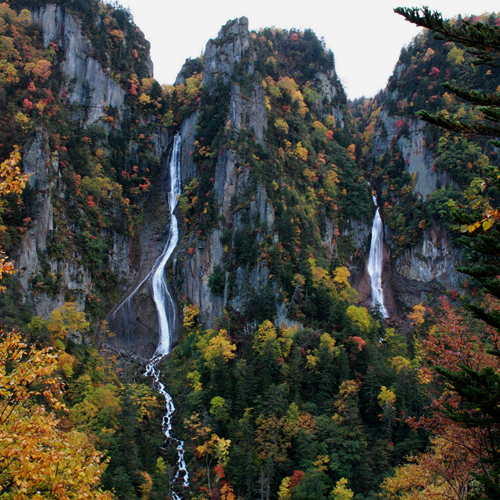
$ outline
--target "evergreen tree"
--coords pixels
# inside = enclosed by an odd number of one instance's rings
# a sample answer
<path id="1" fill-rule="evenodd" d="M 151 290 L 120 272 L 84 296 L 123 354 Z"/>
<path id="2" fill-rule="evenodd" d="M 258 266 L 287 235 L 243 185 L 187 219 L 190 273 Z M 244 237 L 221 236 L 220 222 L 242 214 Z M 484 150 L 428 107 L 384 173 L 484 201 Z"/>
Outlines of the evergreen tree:
<path id="1" fill-rule="evenodd" d="M 500 413 L 498 409 L 500 404 L 500 374 L 491 368 L 473 369 L 462 367 L 458 372 L 441 368 L 437 370 L 460 396 L 463 402 L 463 410 L 449 407 L 444 410 L 446 416 L 468 428 L 479 428 L 483 430 L 486 453 L 483 463 L 483 473 L 475 475 L 481 486 L 467 497 L 500 499 Z M 500 284 L 497 277 L 500 273 L 500 239 L 498 202 L 500 191 L 498 167 L 486 166 L 484 170 L 485 179 L 472 181 L 477 186 L 481 185 L 481 193 L 478 188 L 473 200 L 471 189 L 464 195 L 473 202 L 469 207 L 450 205 L 453 220 L 458 223 L 457 228 L 467 237 L 462 241 L 479 256 L 476 264 L 458 270 L 477 279 L 485 292 L 500 299 Z M 466 20 L 455 22 L 445 21 L 440 14 L 426 9 L 396 8 L 395 12 L 414 24 L 431 30 L 436 38 L 460 44 L 475 57 L 472 63 L 500 67 L 500 26 Z M 480 118 L 472 122 L 449 119 L 445 113 L 431 114 L 422 110 L 417 114 L 425 121 L 454 132 L 494 137 L 490 142 L 496 147 L 500 146 L 500 98 L 500 92 L 486 93 L 478 90 L 459 87 L 451 83 L 445 83 L 445 87 L 460 98 L 477 107 L 481 114 Z M 500 331 L 500 315 L 498 311 L 490 310 L 471 304 L 468 309 L 495 329 Z M 498 356 L 500 352 L 491 350 L 491 355 Z"/>

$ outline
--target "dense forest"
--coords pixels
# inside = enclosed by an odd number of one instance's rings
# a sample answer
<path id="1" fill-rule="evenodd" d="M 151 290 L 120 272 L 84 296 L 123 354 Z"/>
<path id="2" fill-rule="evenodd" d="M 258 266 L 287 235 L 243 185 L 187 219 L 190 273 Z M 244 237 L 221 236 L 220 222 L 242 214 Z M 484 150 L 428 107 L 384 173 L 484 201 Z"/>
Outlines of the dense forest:
<path id="1" fill-rule="evenodd" d="M 12 0 L 0 4 L 0 211 L 0 497 L 7 499 L 181 499 L 341 500 L 500 499 L 500 365 L 498 258 L 499 182 L 500 20 L 495 13 L 447 21 L 425 9 L 396 9 L 408 20 L 426 29 L 404 48 L 386 88 L 373 98 L 349 102 L 335 71 L 333 54 L 312 31 L 269 29 L 249 32 L 244 18 L 227 23 L 202 57 L 185 62 L 175 85 L 162 85 L 153 78 L 147 41 L 125 8 L 95 0 Z M 159 361 L 160 376 L 175 404 L 171 430 L 181 444 L 190 478 L 186 485 L 178 470 L 179 442 L 165 441 L 165 400 L 145 369 L 159 331 L 154 319 L 140 327 L 150 331 L 140 354 L 132 349 L 134 333 L 110 326 L 109 317 L 146 283 L 156 258 L 147 255 L 146 232 L 159 248 L 167 240 L 170 217 L 165 211 L 165 172 L 176 133 L 183 139 L 182 194 L 177 198 L 180 241 L 165 274 L 181 320 L 173 322 L 175 348 Z M 385 267 L 393 269 L 436 228 L 442 228 L 460 267 L 448 281 L 432 280 L 432 288 L 397 278 L 394 269 L 386 283 L 394 295 L 387 318 L 362 285 L 376 195 L 384 226 Z M 222 313 L 210 318 L 200 297 L 204 292 Z M 411 148 L 417 141 L 421 150 L 418 167 Z M 156 314 L 145 307 L 134 321 Z M 207 274 L 195 275 L 201 261 Z M 397 295 L 398 286 L 411 291 Z"/>

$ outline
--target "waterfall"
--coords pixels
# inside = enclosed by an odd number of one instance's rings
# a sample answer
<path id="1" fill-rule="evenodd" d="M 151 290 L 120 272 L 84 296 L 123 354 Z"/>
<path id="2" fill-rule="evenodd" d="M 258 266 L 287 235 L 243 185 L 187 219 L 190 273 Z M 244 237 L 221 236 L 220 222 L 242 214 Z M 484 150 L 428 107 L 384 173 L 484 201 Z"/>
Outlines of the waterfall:
<path id="1" fill-rule="evenodd" d="M 178 242 L 178 223 L 174 211 L 176 207 L 178 197 L 181 193 L 181 175 L 180 171 L 181 161 L 181 137 L 179 133 L 175 137 L 170 162 L 170 175 L 171 187 L 168 196 L 169 209 L 171 216 L 171 221 L 168 241 L 163 252 L 155 263 L 152 272 L 151 284 L 154 302 L 157 310 L 159 326 L 159 342 L 155 353 L 147 365 L 146 374 L 152 376 L 154 384 L 159 393 L 166 399 L 166 412 L 162 421 L 162 429 L 167 441 L 175 443 L 177 450 L 177 470 L 172 482 L 173 483 L 182 475 L 184 488 L 189 487 L 189 475 L 184 457 L 184 442 L 175 438 L 171 435 L 172 427 L 171 421 L 175 408 L 172 398 L 160 380 L 159 364 L 163 357 L 171 351 L 171 331 L 174 327 L 176 322 L 175 306 L 167 287 L 165 272 L 165 267 Z M 180 500 L 179 496 L 173 491 L 173 500 Z"/>
<path id="2" fill-rule="evenodd" d="M 382 282 L 383 252 L 383 227 L 378 205 L 376 195 L 373 195 L 373 200 L 376 207 L 377 207 L 372 227 L 372 233 L 370 250 L 368 264 L 368 272 L 371 278 L 372 305 L 380 304 L 380 310 L 384 317 L 384 318 L 388 317 L 387 311 L 384 305 Z"/>

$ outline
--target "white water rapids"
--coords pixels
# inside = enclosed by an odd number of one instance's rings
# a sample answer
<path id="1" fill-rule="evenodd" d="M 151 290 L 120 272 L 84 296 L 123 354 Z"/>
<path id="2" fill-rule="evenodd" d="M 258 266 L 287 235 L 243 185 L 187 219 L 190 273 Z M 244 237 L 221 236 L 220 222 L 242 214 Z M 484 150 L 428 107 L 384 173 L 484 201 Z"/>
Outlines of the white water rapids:
<path id="1" fill-rule="evenodd" d="M 172 442 L 176 445 L 177 453 L 177 470 L 172 482 L 173 484 L 182 475 L 184 488 L 189 487 L 189 475 L 184 457 L 184 442 L 172 436 L 172 418 L 175 408 L 172 398 L 160 380 L 159 364 L 163 357 L 171 351 L 171 327 L 175 326 L 176 318 L 175 307 L 171 296 L 168 290 L 165 272 L 165 267 L 178 242 L 178 222 L 174 213 L 181 190 L 180 168 L 181 164 L 181 137 L 178 133 L 175 137 L 170 162 L 170 178 L 171 186 L 168 199 L 171 221 L 168 240 L 163 252 L 158 259 L 153 268 L 151 282 L 153 297 L 157 311 L 159 326 L 159 343 L 155 353 L 146 366 L 146 375 L 152 376 L 156 390 L 165 397 L 166 405 L 166 412 L 162 421 L 162 429 L 167 441 Z M 174 500 L 181 500 L 175 492 L 171 492 Z"/>
<path id="2" fill-rule="evenodd" d="M 384 301 L 382 285 L 383 250 L 383 226 L 379 211 L 380 210 L 377 203 L 377 199 L 375 195 L 373 195 L 373 200 L 376 207 L 377 207 L 372 227 L 372 233 L 370 250 L 368 264 L 368 272 L 371 278 L 372 304 L 374 306 L 379 304 L 381 312 L 384 318 L 388 317 L 387 311 L 384 305 Z"/>

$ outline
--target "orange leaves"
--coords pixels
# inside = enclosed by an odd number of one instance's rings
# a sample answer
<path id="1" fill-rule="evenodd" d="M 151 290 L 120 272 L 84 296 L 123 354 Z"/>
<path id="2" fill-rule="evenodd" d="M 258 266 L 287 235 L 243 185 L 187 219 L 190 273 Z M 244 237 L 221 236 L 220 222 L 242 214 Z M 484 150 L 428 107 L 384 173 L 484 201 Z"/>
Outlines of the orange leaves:
<path id="1" fill-rule="evenodd" d="M 499 365 L 498 361 L 495 357 L 488 354 L 483 341 L 483 335 L 474 329 L 469 318 L 464 318 L 453 308 L 445 297 L 441 298 L 442 312 L 441 316 L 437 318 L 436 325 L 430 330 L 428 338 L 424 339 L 422 342 L 427 352 L 427 358 L 432 365 L 442 367 L 448 370 L 455 371 L 459 370 L 459 366 L 464 366 L 473 370 L 489 367 L 497 369 Z"/>
<path id="2" fill-rule="evenodd" d="M 356 147 L 355 144 L 351 144 L 351 145 L 347 147 L 347 152 L 353 160 L 356 160 L 356 156 L 355 151 Z"/>
<path id="3" fill-rule="evenodd" d="M 51 72 L 51 66 L 52 66 L 50 62 L 44 59 L 40 59 L 35 63 L 33 67 L 30 67 L 31 71 L 35 78 L 43 82 L 47 80 L 50 76 Z M 28 64 L 27 67 L 28 70 Z"/>
<path id="4" fill-rule="evenodd" d="M 409 458 L 410 463 L 396 469 L 395 475 L 385 480 L 382 487 L 387 499 L 428 500 L 461 500 L 465 498 L 471 486 L 472 472 L 478 469 L 478 465 L 466 448 L 458 446 L 452 441 L 435 436 L 431 440 L 432 445 L 429 451 Z"/>
<path id="5" fill-rule="evenodd" d="M 59 429 L 59 420 L 43 406 L 32 403 L 37 399 L 44 398 L 49 405 L 60 410 L 65 408 L 59 401 L 60 393 L 59 383 L 53 374 L 58 365 L 56 357 L 50 350 L 27 346 L 17 332 L 8 332 L 0 340 L 0 447 L 2 451 L 0 455 L 0 496 L 25 500 L 37 498 L 74 499 L 82 498 L 97 499 L 111 499 L 111 495 L 98 490 L 97 484 L 105 466 L 102 454 L 96 451 L 85 435 L 76 431 L 64 432 Z M 15 497 L 9 496 L 15 492 Z"/>
<path id="6" fill-rule="evenodd" d="M 423 303 L 421 303 L 414 306 L 413 305 L 413 310 L 412 312 L 408 314 L 408 318 L 413 326 L 417 326 L 424 323 L 424 317 L 426 310 L 425 306 L 423 306 Z"/>
<path id="7" fill-rule="evenodd" d="M 14 146 L 14 150 L 8 159 L 3 162 L 0 166 L 0 196 L 2 196 L 11 193 L 15 193 L 20 194 L 24 188 L 28 180 L 28 176 L 21 173 L 18 165 L 21 159 L 20 151 L 18 146 Z"/>

